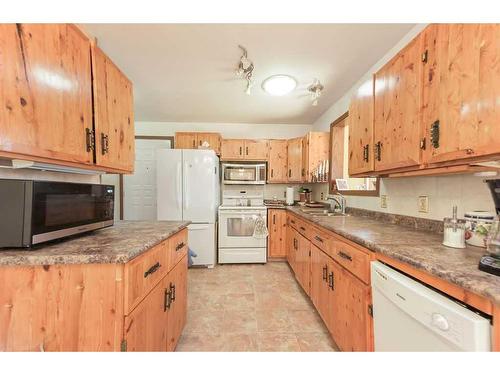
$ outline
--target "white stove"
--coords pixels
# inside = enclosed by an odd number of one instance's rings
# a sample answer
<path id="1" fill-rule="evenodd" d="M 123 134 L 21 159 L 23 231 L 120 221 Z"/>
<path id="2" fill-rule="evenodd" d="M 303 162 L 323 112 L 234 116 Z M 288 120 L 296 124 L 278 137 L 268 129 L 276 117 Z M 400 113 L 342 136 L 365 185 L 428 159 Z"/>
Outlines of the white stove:
<path id="1" fill-rule="evenodd" d="M 267 263 L 267 238 L 258 238 L 254 237 L 254 232 L 256 220 L 260 217 L 267 223 L 267 209 L 264 205 L 262 193 L 248 193 L 243 190 L 238 192 L 223 192 L 222 200 L 223 204 L 219 207 L 218 218 L 219 228 L 218 262 L 222 264 L 227 263 Z"/>

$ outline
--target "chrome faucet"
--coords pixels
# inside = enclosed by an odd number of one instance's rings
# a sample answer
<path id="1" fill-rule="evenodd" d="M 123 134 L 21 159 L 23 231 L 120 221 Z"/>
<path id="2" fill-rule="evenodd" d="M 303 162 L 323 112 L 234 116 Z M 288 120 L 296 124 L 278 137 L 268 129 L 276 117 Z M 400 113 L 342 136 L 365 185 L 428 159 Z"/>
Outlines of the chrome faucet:
<path id="1" fill-rule="evenodd" d="M 330 207 L 333 212 L 335 212 L 335 206 L 334 202 L 339 206 L 342 214 L 345 215 L 346 209 L 346 199 L 342 194 L 338 193 L 337 194 L 328 196 L 326 200 L 330 202 Z"/>

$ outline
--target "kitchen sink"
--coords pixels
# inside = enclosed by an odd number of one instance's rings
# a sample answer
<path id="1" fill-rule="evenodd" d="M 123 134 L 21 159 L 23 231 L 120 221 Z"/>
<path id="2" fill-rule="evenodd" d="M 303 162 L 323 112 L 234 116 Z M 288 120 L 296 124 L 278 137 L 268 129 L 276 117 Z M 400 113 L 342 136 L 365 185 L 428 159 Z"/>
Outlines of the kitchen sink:
<path id="1" fill-rule="evenodd" d="M 343 214 L 338 212 L 332 212 L 328 210 L 323 209 L 319 209 L 301 208 L 301 211 L 314 217 L 343 217 L 348 216 L 347 214 Z"/>

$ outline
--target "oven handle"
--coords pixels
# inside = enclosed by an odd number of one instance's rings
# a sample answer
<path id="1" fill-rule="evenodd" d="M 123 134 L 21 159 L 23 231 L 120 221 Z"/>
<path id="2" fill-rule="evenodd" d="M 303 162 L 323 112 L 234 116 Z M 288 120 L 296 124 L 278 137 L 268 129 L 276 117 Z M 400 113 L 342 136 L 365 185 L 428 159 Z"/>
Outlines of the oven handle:
<path id="1" fill-rule="evenodd" d="M 219 211 L 219 214 L 222 215 L 246 215 L 256 215 L 261 214 L 264 219 L 267 215 L 268 214 L 261 211 L 243 211 L 229 210 L 227 211 Z"/>

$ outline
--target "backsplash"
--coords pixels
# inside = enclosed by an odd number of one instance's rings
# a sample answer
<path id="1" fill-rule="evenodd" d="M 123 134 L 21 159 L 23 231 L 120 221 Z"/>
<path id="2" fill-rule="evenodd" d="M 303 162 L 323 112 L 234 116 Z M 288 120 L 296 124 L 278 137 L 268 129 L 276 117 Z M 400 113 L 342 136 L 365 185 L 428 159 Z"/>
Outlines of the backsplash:
<path id="1" fill-rule="evenodd" d="M 294 186 L 294 199 L 299 201 L 299 195 L 298 191 L 300 187 L 306 187 L 311 189 L 315 188 L 313 184 L 276 184 L 254 185 L 227 185 L 221 184 L 221 191 L 231 191 L 238 192 L 244 190 L 248 192 L 263 192 L 264 199 L 273 199 L 275 198 L 281 200 L 285 200 L 285 193 L 287 186 Z"/>

